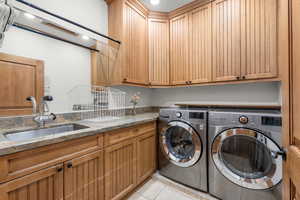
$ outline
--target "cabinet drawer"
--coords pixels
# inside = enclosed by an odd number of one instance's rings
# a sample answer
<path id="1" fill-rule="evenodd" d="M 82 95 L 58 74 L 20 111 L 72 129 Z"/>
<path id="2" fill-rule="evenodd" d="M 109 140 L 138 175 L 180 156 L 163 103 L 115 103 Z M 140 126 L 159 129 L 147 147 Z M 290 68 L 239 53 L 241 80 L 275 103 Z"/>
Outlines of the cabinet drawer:
<path id="1" fill-rule="evenodd" d="M 156 124 L 155 122 L 152 122 L 148 123 L 136 126 L 132 128 L 132 133 L 133 131 L 134 136 L 141 135 L 147 133 L 151 131 L 154 131 L 156 128 Z"/>
<path id="2" fill-rule="evenodd" d="M 34 149 L 5 156 L 0 158 L 0 183 L 5 182 L 16 178 L 21 177 L 36 171 L 43 169 L 47 167 L 52 166 L 85 154 L 93 151 L 101 149 L 103 146 L 103 135 L 99 136 L 94 136 L 82 138 L 60 143 L 46 146 Z"/>
<path id="3" fill-rule="evenodd" d="M 124 129 L 119 129 L 105 134 L 104 141 L 105 146 L 107 146 L 121 142 L 128 139 L 132 138 L 133 136 L 132 128 L 126 128 Z"/>
<path id="4" fill-rule="evenodd" d="M 135 126 L 129 128 L 119 129 L 105 134 L 105 138 L 104 140 L 105 146 L 107 146 L 115 144 L 132 138 L 156 129 L 156 123 L 154 122 L 144 124 Z"/>

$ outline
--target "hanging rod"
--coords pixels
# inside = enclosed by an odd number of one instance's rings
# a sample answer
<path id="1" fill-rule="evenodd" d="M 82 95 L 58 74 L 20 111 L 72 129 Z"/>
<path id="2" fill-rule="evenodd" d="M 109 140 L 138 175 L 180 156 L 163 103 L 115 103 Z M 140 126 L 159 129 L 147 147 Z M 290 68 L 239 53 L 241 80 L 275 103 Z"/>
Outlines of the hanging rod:
<path id="1" fill-rule="evenodd" d="M 86 30 L 98 35 L 105 38 L 110 40 L 116 43 L 121 44 L 121 41 L 116 40 L 106 35 L 100 33 L 94 30 L 84 26 L 80 24 L 65 18 L 53 13 L 46 10 L 37 6 L 27 2 L 23 0 L 16 0 L 16 1 L 24 4 L 30 7 L 38 10 L 45 13 L 55 17 L 72 24 Z"/>

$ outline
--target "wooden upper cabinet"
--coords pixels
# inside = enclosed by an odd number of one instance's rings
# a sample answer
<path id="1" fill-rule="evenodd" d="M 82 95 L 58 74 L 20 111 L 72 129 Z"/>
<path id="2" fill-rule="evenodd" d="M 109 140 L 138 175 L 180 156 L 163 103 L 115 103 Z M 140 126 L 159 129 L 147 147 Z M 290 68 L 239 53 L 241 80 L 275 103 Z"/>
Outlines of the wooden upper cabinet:
<path id="1" fill-rule="evenodd" d="M 125 2 L 124 13 L 124 24 L 125 28 L 123 46 L 124 44 L 124 61 L 124 82 L 127 83 L 139 84 L 144 85 L 148 85 L 149 82 L 148 73 L 148 26 L 147 17 L 141 12 L 128 2 Z"/>
<path id="2" fill-rule="evenodd" d="M 213 11 L 213 76 L 213 81 L 231 81 L 236 80 L 240 78 L 241 70 L 241 5 L 241 0 L 217 0 L 212 3 Z"/>
<path id="3" fill-rule="evenodd" d="M 278 0 L 241 0 L 241 9 L 246 13 L 242 15 L 242 27 L 241 25 L 242 35 L 241 43 L 242 51 L 242 77 L 245 79 L 250 79 L 269 78 L 276 77 L 278 72 L 277 65 L 277 6 Z"/>
<path id="4" fill-rule="evenodd" d="M 118 200 L 122 199 L 131 191 L 135 188 L 136 184 L 136 143 L 134 139 L 133 139 L 111 146 L 105 149 L 105 200 Z"/>
<path id="5" fill-rule="evenodd" d="M 212 25 L 211 4 L 207 4 L 194 10 L 189 13 L 189 32 L 190 36 L 189 41 L 189 57 L 190 61 L 189 66 L 190 66 L 189 73 L 189 80 L 193 83 L 201 83 L 210 82 L 212 78 L 212 54 L 211 50 L 212 44 Z"/>
<path id="6" fill-rule="evenodd" d="M 30 96 L 35 96 L 39 102 L 44 93 L 44 71 L 43 62 L 41 61 L 27 58 L 0 53 L 0 91 L 2 91 L 0 94 L 0 116 L 17 115 L 23 115 L 32 113 L 32 106 L 30 102 L 26 101 L 26 98 Z"/>
<path id="7" fill-rule="evenodd" d="M 174 85 L 183 85 L 187 84 L 187 81 L 189 81 L 189 44 L 188 21 L 188 14 L 184 14 L 170 20 L 170 59 L 171 79 L 171 83 Z"/>
<path id="8" fill-rule="evenodd" d="M 170 70 L 169 35 L 169 19 L 148 19 L 149 33 L 149 78 L 150 84 L 155 86 L 166 85 L 170 85 Z"/>
<path id="9" fill-rule="evenodd" d="M 3 200 L 63 200 L 63 169 L 61 164 L 56 166 L 39 171 L 23 177 L 0 185 L 0 199 Z"/>
<path id="10" fill-rule="evenodd" d="M 66 162 L 64 167 L 65 171 L 64 176 L 64 200 L 83 200 L 87 199 L 92 200 L 104 200 L 104 158 L 103 151 L 97 151 L 86 155 Z"/>

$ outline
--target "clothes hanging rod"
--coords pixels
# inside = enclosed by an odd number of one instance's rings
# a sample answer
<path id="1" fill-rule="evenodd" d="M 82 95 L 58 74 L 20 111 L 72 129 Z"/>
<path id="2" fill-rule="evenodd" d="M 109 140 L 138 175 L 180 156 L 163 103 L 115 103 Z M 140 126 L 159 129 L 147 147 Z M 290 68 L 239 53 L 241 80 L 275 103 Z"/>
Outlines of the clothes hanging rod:
<path id="1" fill-rule="evenodd" d="M 55 17 L 67 22 L 84 29 L 100 36 L 110 40 L 119 44 L 121 44 L 121 41 L 116 40 L 110 37 L 100 33 L 94 30 L 84 26 L 80 24 L 65 18 L 51 12 L 37 6 L 27 2 L 23 0 L 15 0 L 26 5 L 32 8 L 36 9 L 40 11 L 48 14 Z"/>

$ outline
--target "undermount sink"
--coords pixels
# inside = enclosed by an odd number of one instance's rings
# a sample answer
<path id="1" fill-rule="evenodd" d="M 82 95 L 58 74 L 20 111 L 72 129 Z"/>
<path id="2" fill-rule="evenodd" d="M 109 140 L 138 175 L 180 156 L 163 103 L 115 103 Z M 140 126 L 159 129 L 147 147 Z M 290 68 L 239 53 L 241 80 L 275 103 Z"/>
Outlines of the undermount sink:
<path id="1" fill-rule="evenodd" d="M 6 133 L 4 135 L 6 138 L 7 139 L 11 141 L 16 141 L 16 142 L 20 141 L 24 141 L 28 140 L 45 136 L 50 135 L 66 132 L 74 131 L 84 129 L 89 128 L 89 127 L 77 124 L 69 124 L 65 125 L 62 125 L 44 128 L 27 130 L 25 131 L 14 132 Z"/>

